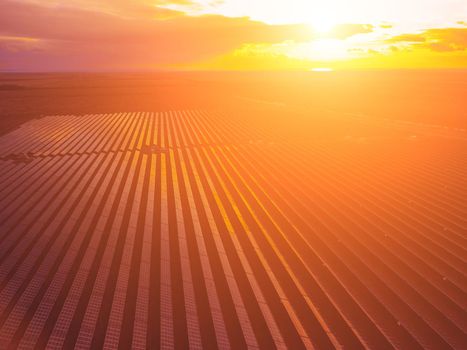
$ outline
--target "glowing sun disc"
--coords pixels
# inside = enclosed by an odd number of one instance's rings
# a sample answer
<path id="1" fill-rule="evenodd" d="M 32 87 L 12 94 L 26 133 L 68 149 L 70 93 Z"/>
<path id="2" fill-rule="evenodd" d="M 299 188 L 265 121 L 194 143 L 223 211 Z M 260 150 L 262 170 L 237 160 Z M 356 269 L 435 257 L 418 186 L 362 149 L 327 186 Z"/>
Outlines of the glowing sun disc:
<path id="1" fill-rule="evenodd" d="M 339 22 L 339 14 L 337 10 L 333 6 L 322 3 L 317 6 L 314 4 L 310 5 L 310 13 L 312 13 L 308 21 L 309 26 L 316 32 L 321 34 L 325 34 L 331 32 L 336 26 Z"/>
<path id="2" fill-rule="evenodd" d="M 318 18 L 314 20 L 310 24 L 313 30 L 314 30 L 319 33 L 324 34 L 329 32 L 336 26 L 336 22 L 330 18 L 328 17 L 321 17 L 323 18 Z"/>

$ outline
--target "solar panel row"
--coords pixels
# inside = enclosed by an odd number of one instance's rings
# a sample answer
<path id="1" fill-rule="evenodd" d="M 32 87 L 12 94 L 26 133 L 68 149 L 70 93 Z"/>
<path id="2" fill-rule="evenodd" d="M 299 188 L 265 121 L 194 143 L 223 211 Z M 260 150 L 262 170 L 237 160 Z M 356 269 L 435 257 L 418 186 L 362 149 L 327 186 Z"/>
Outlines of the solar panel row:
<path id="1" fill-rule="evenodd" d="M 52 116 L 34 120 L 0 138 L 0 348 L 49 349 L 74 348 L 84 349 L 207 348 L 281 348 L 466 349 L 466 246 L 467 219 L 465 149 L 448 155 L 434 149 L 430 158 L 420 157 L 422 145 L 409 140 L 396 155 L 388 151 L 383 159 L 367 145 L 347 140 L 337 143 L 315 140 L 304 143 L 282 138 L 280 131 L 259 128 L 227 115 L 202 111 L 155 112 L 75 116 Z"/>

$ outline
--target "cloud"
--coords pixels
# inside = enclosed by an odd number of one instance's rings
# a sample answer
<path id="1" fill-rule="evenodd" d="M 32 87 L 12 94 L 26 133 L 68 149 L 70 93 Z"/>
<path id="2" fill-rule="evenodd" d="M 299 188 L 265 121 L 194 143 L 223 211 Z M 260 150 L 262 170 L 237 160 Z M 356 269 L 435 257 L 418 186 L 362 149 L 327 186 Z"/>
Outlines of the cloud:
<path id="1" fill-rule="evenodd" d="M 434 29 L 430 29 L 418 34 L 406 34 L 397 36 L 390 38 L 387 42 L 392 44 L 403 43 L 410 43 L 409 48 L 421 48 L 428 49 L 435 52 L 443 52 L 462 51 L 467 50 L 467 28 L 438 28 Z"/>
<path id="2" fill-rule="evenodd" d="M 335 27 L 330 33 L 325 36 L 331 38 L 339 39 L 343 40 L 355 35 L 372 33 L 374 29 L 374 26 L 370 24 L 340 24 Z"/>
<path id="3" fill-rule="evenodd" d="M 12 52 L 18 52 L 28 50 L 28 51 L 40 49 L 43 43 L 40 39 L 24 37 L 6 36 L 0 36 L 0 50 Z"/>
<path id="4" fill-rule="evenodd" d="M 110 14 L 128 18 L 152 18 L 155 13 L 165 10 L 170 11 L 164 6 L 175 5 L 181 5 L 189 7 L 195 7 L 199 6 L 196 2 L 189 0 L 134 0 L 130 1 L 126 0 L 6 0 L 11 3 L 13 2 L 34 8 L 33 6 L 47 8 L 62 10 L 67 9 L 90 11 Z M 171 13 L 183 13 L 181 12 L 172 10 Z"/>
<path id="5" fill-rule="evenodd" d="M 426 39 L 423 35 L 419 34 L 403 34 L 401 35 L 395 36 L 387 40 L 388 43 L 392 43 L 411 42 L 424 42 L 427 40 Z"/>
<path id="6" fill-rule="evenodd" d="M 419 33 L 399 35 L 388 39 L 378 39 L 392 32 L 391 25 L 385 22 L 381 25 L 361 24 L 340 24 L 326 34 L 313 33 L 310 26 L 299 24 L 286 25 L 268 24 L 245 17 L 227 17 L 220 15 L 191 16 L 177 9 L 181 8 L 193 14 L 202 2 L 195 0 L 0 0 L 0 70 L 32 70 L 36 71 L 59 70 L 143 70 L 171 68 L 208 68 L 250 67 L 254 68 L 269 67 L 284 67 L 297 68 L 308 67 L 319 48 L 312 48 L 310 57 L 308 46 L 315 40 L 349 43 L 349 52 L 362 52 L 357 57 L 389 56 L 402 56 L 409 52 L 421 51 L 444 57 L 450 52 L 463 52 L 467 46 L 467 28 L 464 23 L 458 23 L 458 28 L 429 29 Z M 214 0 L 208 3 L 214 6 L 220 0 Z M 418 64 L 423 64 L 423 58 L 420 54 Z M 335 51 L 332 47 L 321 50 Z M 290 51 L 298 53 L 295 57 Z"/>
<path id="7" fill-rule="evenodd" d="M 462 51 L 467 49 L 467 28 L 447 28 L 445 29 L 431 29 L 425 32 L 425 34 L 428 38 L 428 45 L 432 50 L 437 51 L 443 46 L 442 51 Z"/>
<path id="8" fill-rule="evenodd" d="M 11 64 L 11 69 L 135 69 L 145 69 L 172 64 L 188 63 L 205 59 L 231 51 L 247 42 L 275 43 L 286 40 L 305 41 L 311 39 L 311 33 L 303 25 L 270 25 L 245 18 L 231 18 L 214 15 L 192 17 L 155 6 L 151 7 L 152 16 L 134 17 L 135 9 L 129 18 L 106 11 L 92 10 L 91 1 L 84 6 L 64 6 L 50 2 L 46 6 L 28 2 L 1 1 L 0 6 L 0 52 L 3 68 Z M 9 49 L 2 37 L 31 38 L 41 41 L 44 50 L 38 50 L 26 44 L 21 46 L 22 51 Z M 155 4 L 164 4 L 160 1 Z"/>

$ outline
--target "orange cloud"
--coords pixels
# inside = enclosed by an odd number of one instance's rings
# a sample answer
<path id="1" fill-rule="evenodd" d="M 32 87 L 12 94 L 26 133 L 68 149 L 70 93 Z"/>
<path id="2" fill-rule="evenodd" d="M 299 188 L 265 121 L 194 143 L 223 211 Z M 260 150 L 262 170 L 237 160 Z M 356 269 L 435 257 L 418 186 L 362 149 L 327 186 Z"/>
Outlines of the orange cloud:
<path id="1" fill-rule="evenodd" d="M 39 50 L 43 47 L 43 43 L 40 39 L 26 37 L 4 36 L 0 36 L 0 51 L 16 52 L 20 52 L 26 50 Z"/>
<path id="2" fill-rule="evenodd" d="M 47 6 L 9 1 L 3 1 L 0 5 L 0 36 L 35 38 L 45 43 L 48 50 L 28 50 L 28 45 L 22 46 L 23 52 L 7 50 L 4 45 L 0 44 L 1 68 L 6 69 L 24 69 L 31 70 L 52 69 L 69 70 L 92 69 L 144 69 L 162 67 L 172 64 L 183 64 L 210 58 L 231 51 L 248 41 L 272 43 L 288 40 L 302 41 L 310 39 L 310 32 L 302 25 L 270 25 L 245 18 L 231 18 L 220 16 L 208 16 L 192 17 L 181 14 L 160 19 L 160 14 L 170 10 L 152 7 L 152 18 L 142 18 L 124 17 L 106 12 L 94 11 L 88 8 Z"/>
<path id="3" fill-rule="evenodd" d="M 429 39 L 428 47 L 435 51 L 462 51 L 467 49 L 467 28 L 449 28 L 445 29 L 432 29 L 425 32 L 425 34 Z M 440 45 L 444 48 L 440 50 L 440 46 L 435 45 Z"/>
<path id="4" fill-rule="evenodd" d="M 326 35 L 326 37 L 340 39 L 345 39 L 358 34 L 365 34 L 373 32 L 374 26 L 370 24 L 340 24 L 335 27 L 331 32 Z"/>
<path id="5" fill-rule="evenodd" d="M 307 25 L 271 25 L 246 18 L 234 18 L 218 15 L 192 16 L 164 7 L 175 4 L 196 8 L 200 2 L 189 0 L 66 0 L 0 0 L 0 70 L 140 70 L 174 68 L 231 69 L 307 69 L 315 65 L 314 60 L 329 60 L 336 67 L 348 68 L 359 67 L 371 68 L 430 67 L 466 67 L 467 27 L 436 29 L 430 29 L 420 33 L 398 35 L 388 39 L 378 39 L 392 25 L 340 24 L 326 34 L 314 33 Z"/>
<path id="6" fill-rule="evenodd" d="M 387 40 L 388 43 L 392 43 L 411 42 L 423 42 L 427 39 L 422 35 L 418 34 L 404 34 L 396 36 L 395 36 Z"/>
<path id="7" fill-rule="evenodd" d="M 258 70 L 267 69 L 306 70 L 316 67 L 330 67 L 336 69 L 366 69 L 423 68 L 465 68 L 467 60 L 467 28 L 445 28 L 443 29 L 430 29 L 418 34 L 407 34 L 395 36 L 382 42 L 375 42 L 370 46 L 354 47 L 349 43 L 346 57 L 340 58 L 319 59 L 319 54 L 315 56 L 313 42 L 309 45 L 311 50 L 308 54 L 305 46 L 304 55 L 295 56 L 294 53 L 300 52 L 300 44 L 289 42 L 278 44 L 251 43 L 243 45 L 241 49 L 237 49 L 230 53 L 201 63 L 199 67 L 203 68 L 212 67 L 219 69 L 241 69 Z M 345 43 L 345 40 L 338 40 L 337 43 Z"/>
<path id="8" fill-rule="evenodd" d="M 412 48 L 425 48 L 433 51 L 440 52 L 463 51 L 467 49 L 467 28 L 439 28 L 435 29 L 430 29 L 418 34 L 408 34 L 396 36 L 386 41 L 389 43 L 404 43 L 402 42 L 412 43 Z"/>

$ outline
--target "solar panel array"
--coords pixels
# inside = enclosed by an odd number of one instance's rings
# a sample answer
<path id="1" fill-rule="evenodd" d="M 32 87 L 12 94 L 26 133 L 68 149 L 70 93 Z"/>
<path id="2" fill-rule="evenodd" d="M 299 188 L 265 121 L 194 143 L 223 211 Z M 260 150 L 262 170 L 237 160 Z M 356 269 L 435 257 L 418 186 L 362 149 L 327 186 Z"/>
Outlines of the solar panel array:
<path id="1" fill-rule="evenodd" d="M 0 138 L 0 349 L 130 349 L 186 348 L 199 349 L 287 348 L 344 349 L 466 349 L 466 312 L 467 148 L 448 153 L 436 148 L 423 158 L 424 144 L 407 139 L 399 152 L 374 152 L 365 140 L 348 138 L 337 144 L 327 141 L 289 142 L 245 122 L 215 112 L 195 111 L 132 113 L 76 116 L 70 115 L 50 116 L 28 122 L 20 128 Z"/>

